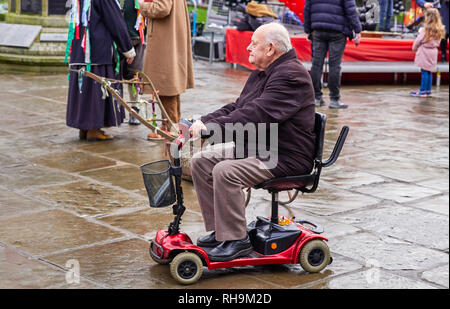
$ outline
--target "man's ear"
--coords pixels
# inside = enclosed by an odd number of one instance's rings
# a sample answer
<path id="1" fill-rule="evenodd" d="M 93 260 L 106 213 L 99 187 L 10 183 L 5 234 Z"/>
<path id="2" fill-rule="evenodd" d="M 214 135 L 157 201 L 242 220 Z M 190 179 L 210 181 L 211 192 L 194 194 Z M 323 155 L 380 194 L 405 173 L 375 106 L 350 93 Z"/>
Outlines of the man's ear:
<path id="1" fill-rule="evenodd" d="M 274 47 L 273 43 L 269 43 L 268 46 L 268 50 L 266 54 L 268 56 L 273 56 L 275 53 L 275 45 Z"/>

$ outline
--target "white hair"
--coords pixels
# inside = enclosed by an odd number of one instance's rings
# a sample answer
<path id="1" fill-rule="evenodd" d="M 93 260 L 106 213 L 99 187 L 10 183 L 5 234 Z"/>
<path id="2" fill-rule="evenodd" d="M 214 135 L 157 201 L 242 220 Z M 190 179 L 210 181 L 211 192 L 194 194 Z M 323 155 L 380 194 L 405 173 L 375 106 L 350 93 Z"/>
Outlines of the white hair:
<path id="1" fill-rule="evenodd" d="M 266 44 L 272 43 L 281 53 L 285 53 L 292 49 L 291 41 L 288 30 L 281 24 L 276 22 L 272 22 L 267 24 L 262 25 L 257 29 L 263 28 L 260 30 L 266 30 Z"/>

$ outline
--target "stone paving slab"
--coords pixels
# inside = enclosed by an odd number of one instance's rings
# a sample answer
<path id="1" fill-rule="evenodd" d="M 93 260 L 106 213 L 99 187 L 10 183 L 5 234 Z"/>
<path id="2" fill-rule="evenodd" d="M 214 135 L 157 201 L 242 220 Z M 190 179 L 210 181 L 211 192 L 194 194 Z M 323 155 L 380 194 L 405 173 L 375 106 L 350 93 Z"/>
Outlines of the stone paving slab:
<path id="1" fill-rule="evenodd" d="M 65 271 L 49 264 L 46 264 L 39 260 L 21 255 L 15 251 L 7 247 L 0 245 L 0 279 L 0 289 L 26 289 L 49 288 L 57 286 L 60 288 L 67 286 Z M 79 285 L 80 288 L 97 288 L 96 284 L 84 279 L 80 278 Z"/>
<path id="2" fill-rule="evenodd" d="M 434 198 L 431 198 L 419 201 L 419 202 L 411 204 L 410 205 L 414 207 L 421 208 L 421 209 L 435 212 L 446 215 L 448 216 L 449 214 L 449 195 L 447 194 L 445 195 L 441 195 Z"/>
<path id="3" fill-rule="evenodd" d="M 372 269 L 363 271 L 332 279 L 309 287 L 313 289 L 337 289 L 344 286 L 348 289 L 436 289 L 433 285 L 389 273 L 385 271 L 377 269 Z"/>
<path id="4" fill-rule="evenodd" d="M 28 252 L 33 255 L 46 255 L 53 252 L 112 239 L 123 237 L 123 233 L 111 229 L 88 221 L 82 218 L 66 212 L 58 210 L 49 210 L 36 213 L 30 213 L 15 217 L 11 217 L 4 219 L 0 219 L 0 240 L 22 251 Z"/>
<path id="5" fill-rule="evenodd" d="M 370 154 L 372 155 L 361 158 L 352 157 L 351 160 L 343 158 L 340 162 L 340 164 L 354 168 L 399 181 L 408 182 L 420 182 L 429 179 L 433 177 L 437 178 L 441 178 L 443 174 L 448 174 L 448 166 L 447 168 L 421 161 L 410 159 L 403 157 L 397 157 L 381 154 Z"/>
<path id="6" fill-rule="evenodd" d="M 347 235 L 344 237 L 337 237 L 329 240 L 329 246 L 337 253 L 358 261 L 363 265 L 365 265 L 370 262 L 376 262 L 378 266 L 386 270 L 405 271 L 422 271 L 436 267 L 444 263 L 448 263 L 448 254 L 437 250 L 431 249 L 394 238 L 375 233 L 363 232 L 352 235 Z M 402 252 L 400 257 L 398 252 Z"/>
<path id="7" fill-rule="evenodd" d="M 109 287 L 118 288 L 171 288 L 176 287 L 176 285 L 168 272 L 156 276 L 154 272 L 153 268 L 163 268 L 150 259 L 148 252 L 149 243 L 140 239 L 130 239 L 81 249 L 45 257 L 45 260 L 58 265 L 63 265 L 68 260 L 78 260 L 80 267 L 80 276 L 91 278 L 96 281 L 106 283 Z M 165 276 L 162 280 L 160 275 Z"/>
<path id="8" fill-rule="evenodd" d="M 39 165 L 33 164 L 19 165 L 10 167 L 0 168 L 0 184 L 11 189 L 21 190 L 36 186 L 45 186 L 58 184 L 68 182 L 73 182 L 80 179 L 75 176 L 71 175 L 59 170 L 49 169 Z"/>
<path id="9" fill-rule="evenodd" d="M 431 269 L 422 273 L 422 278 L 428 281 L 446 287 L 448 290 L 449 286 L 449 264 Z"/>
<path id="10" fill-rule="evenodd" d="M 49 202 L 53 205 L 76 212 L 80 215 L 87 216 L 100 216 L 112 213 L 123 209 L 138 208 L 146 206 L 148 202 L 142 197 L 118 190 L 118 189 L 87 181 L 82 181 L 73 183 L 37 189 L 32 191 L 33 196 L 39 197 L 41 199 Z"/>
<path id="11" fill-rule="evenodd" d="M 141 172 L 139 168 L 133 165 L 118 165 L 120 166 L 109 167 L 86 171 L 80 173 L 81 176 L 85 176 L 96 180 L 100 182 L 119 187 L 128 190 L 134 191 L 142 189 L 143 177 Z"/>
<path id="12" fill-rule="evenodd" d="M 388 236 L 403 240 L 412 243 L 421 245 L 425 247 L 437 249 L 443 251 L 448 250 L 449 225 L 448 216 L 425 211 L 413 208 L 386 204 L 375 209 L 367 210 L 352 214 L 346 215 L 336 215 L 333 220 L 357 227 L 367 231 L 374 232 L 378 235 Z M 439 237 L 430 237 L 430 235 L 439 235 Z"/>
<path id="13" fill-rule="evenodd" d="M 59 153 L 54 155 L 50 157 L 48 156 L 44 156 L 36 157 L 32 159 L 35 163 L 47 166 L 51 168 L 61 169 L 70 172 L 79 172 L 88 170 L 101 168 L 115 165 L 116 162 L 107 158 L 93 156 L 87 153 L 76 151 L 69 151 L 71 152 Z"/>
<path id="14" fill-rule="evenodd" d="M 50 208 L 46 204 L 32 199 L 24 196 L 20 194 L 10 191 L 5 188 L 0 187 L 0 218 L 11 216 L 15 216 L 24 212 L 39 211 Z"/>
<path id="15" fill-rule="evenodd" d="M 395 182 L 389 181 L 391 182 L 386 182 L 362 186 L 354 189 L 357 192 L 363 193 L 367 195 L 373 196 L 385 200 L 389 200 L 394 201 L 398 203 L 405 203 L 432 196 L 440 194 L 440 191 L 432 189 L 425 187 L 418 186 L 411 183 Z"/>

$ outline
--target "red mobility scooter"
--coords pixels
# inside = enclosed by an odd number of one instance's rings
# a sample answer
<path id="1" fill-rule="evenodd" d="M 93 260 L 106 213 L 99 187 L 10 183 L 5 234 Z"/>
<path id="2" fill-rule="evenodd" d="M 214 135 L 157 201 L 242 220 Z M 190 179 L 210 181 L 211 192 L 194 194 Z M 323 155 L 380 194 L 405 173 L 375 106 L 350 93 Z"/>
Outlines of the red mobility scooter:
<path id="1" fill-rule="evenodd" d="M 256 186 L 255 189 L 266 189 L 272 194 L 272 212 L 270 218 L 259 217 L 248 225 L 247 229 L 253 249 L 252 253 L 244 257 L 240 257 L 230 261 L 220 262 L 211 261 L 207 250 L 195 245 L 187 234 L 180 232 L 180 222 L 185 209 L 181 184 L 182 171 L 179 158 L 174 154 L 173 166 L 167 159 L 146 164 L 141 167 L 151 207 L 161 207 L 173 205 L 174 220 L 169 225 L 167 230 L 159 230 L 150 245 L 149 252 L 153 260 L 160 264 L 170 264 L 170 271 L 174 279 L 183 284 L 191 284 L 197 282 L 202 275 L 203 267 L 214 269 L 250 265 L 281 264 L 294 264 L 299 263 L 305 271 L 312 273 L 319 272 L 332 262 L 329 248 L 326 242 L 327 238 L 321 235 L 323 228 L 313 222 L 296 219 L 289 219 L 278 216 L 278 193 L 287 190 L 298 190 L 304 193 L 312 193 L 317 189 L 322 168 L 332 165 L 337 159 L 343 146 L 349 130 L 347 126 L 343 127 L 329 159 L 322 163 L 322 153 L 325 133 L 326 115 L 315 113 L 315 131 L 316 137 L 314 167 L 310 174 L 270 179 Z M 176 143 L 172 144 L 172 151 L 179 151 L 185 140 L 181 134 Z M 188 121 L 184 122 L 184 126 L 189 125 Z"/>

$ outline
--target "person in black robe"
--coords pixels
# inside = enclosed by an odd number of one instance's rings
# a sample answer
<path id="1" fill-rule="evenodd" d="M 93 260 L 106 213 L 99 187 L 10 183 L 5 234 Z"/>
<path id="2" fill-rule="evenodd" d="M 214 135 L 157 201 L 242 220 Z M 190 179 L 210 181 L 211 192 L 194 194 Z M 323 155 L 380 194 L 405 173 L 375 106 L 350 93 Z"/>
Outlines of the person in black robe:
<path id="1" fill-rule="evenodd" d="M 107 134 L 101 129 L 105 127 L 118 126 L 124 121 L 125 113 L 123 107 L 118 107 L 119 103 L 114 100 L 111 95 L 105 96 L 102 92 L 101 85 L 85 75 L 79 78 L 79 73 L 73 71 L 82 69 L 89 70 L 95 74 L 106 78 L 121 79 L 117 64 L 120 60 L 119 51 L 126 58 L 128 63 L 132 63 L 135 56 L 135 52 L 118 2 L 113 0 L 93 0 L 87 1 L 73 0 L 74 5 L 79 5 L 76 9 L 79 19 L 78 25 L 74 27 L 74 36 L 70 43 L 69 37 L 70 51 L 70 73 L 66 122 L 68 126 L 79 129 L 79 139 L 96 140 L 108 140 L 114 137 Z M 83 7 L 85 3 L 90 3 L 90 8 L 85 11 Z M 112 85 L 120 91 L 120 84 Z"/>

